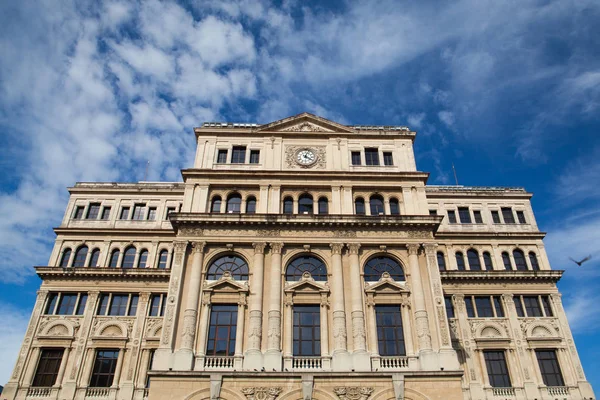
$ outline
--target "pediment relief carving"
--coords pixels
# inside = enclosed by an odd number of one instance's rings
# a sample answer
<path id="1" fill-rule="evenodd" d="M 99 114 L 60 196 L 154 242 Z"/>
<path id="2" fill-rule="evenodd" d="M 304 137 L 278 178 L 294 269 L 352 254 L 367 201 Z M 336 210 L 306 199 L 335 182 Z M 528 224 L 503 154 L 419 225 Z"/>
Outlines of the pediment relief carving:
<path id="1" fill-rule="evenodd" d="M 216 291 L 221 292 L 248 292 L 248 281 L 240 281 L 234 280 L 230 273 L 226 270 L 223 275 L 219 280 L 208 283 L 205 281 L 204 291 L 214 292 Z"/>
<path id="2" fill-rule="evenodd" d="M 306 293 L 313 292 L 311 293 L 320 292 L 329 292 L 329 288 L 327 282 L 318 282 L 313 279 L 308 272 L 305 272 L 302 277 L 300 281 L 292 283 L 286 281 L 286 287 L 284 291 L 288 293 L 290 292 L 294 292 L 298 293 L 302 292 Z"/>
<path id="3" fill-rule="evenodd" d="M 372 283 L 366 282 L 366 292 L 379 293 L 408 293 L 409 291 L 407 286 L 403 280 L 402 283 L 396 281 L 390 277 L 389 273 L 385 272 L 382 275 L 382 276 L 378 282 L 374 282 Z"/>
<path id="4" fill-rule="evenodd" d="M 308 113 L 303 113 L 298 115 L 290 117 L 267 124 L 263 125 L 257 129 L 257 131 L 264 132 L 328 132 L 351 133 L 355 131 L 353 129 L 330 120 Z"/>

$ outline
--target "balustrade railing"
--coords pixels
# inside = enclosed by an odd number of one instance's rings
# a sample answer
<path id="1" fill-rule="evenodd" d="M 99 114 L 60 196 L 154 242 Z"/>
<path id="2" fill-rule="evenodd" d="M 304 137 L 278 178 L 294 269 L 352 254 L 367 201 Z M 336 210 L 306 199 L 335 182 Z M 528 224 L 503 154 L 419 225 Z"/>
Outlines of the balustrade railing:
<path id="1" fill-rule="evenodd" d="M 87 387 L 86 390 L 85 397 L 88 398 L 105 398 L 109 396 L 110 392 L 110 388 L 100 387 Z"/>
<path id="2" fill-rule="evenodd" d="M 552 396 L 566 396 L 570 395 L 568 387 L 560 386 L 550 386 L 548 387 L 547 388 L 548 394 Z"/>
<path id="3" fill-rule="evenodd" d="M 204 363 L 204 369 L 233 369 L 234 365 L 234 357 L 226 356 L 218 357 L 220 356 L 206 356 Z"/>
<path id="4" fill-rule="evenodd" d="M 294 357 L 292 360 L 292 369 L 315 370 L 322 369 L 322 361 L 321 357 Z"/>
<path id="5" fill-rule="evenodd" d="M 52 389 L 51 387 L 30 387 L 27 391 L 27 392 L 26 396 L 32 398 L 38 398 L 47 397 L 51 395 Z"/>
<path id="6" fill-rule="evenodd" d="M 399 369 L 408 368 L 409 364 L 408 357 L 400 356 L 384 356 L 380 358 L 380 369 Z"/>
<path id="7" fill-rule="evenodd" d="M 496 387 L 492 388 L 493 395 L 496 397 L 514 397 L 515 395 L 515 389 L 511 387 Z"/>

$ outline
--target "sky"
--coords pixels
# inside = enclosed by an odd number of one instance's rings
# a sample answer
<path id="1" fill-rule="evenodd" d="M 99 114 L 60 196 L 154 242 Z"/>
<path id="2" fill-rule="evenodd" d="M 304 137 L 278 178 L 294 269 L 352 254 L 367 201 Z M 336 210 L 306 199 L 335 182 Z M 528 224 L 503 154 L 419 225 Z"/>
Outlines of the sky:
<path id="1" fill-rule="evenodd" d="M 69 197 L 66 188 L 78 181 L 142 181 L 149 160 L 148 180 L 181 181 L 180 169 L 193 165 L 194 137 L 192 128 L 208 121 L 266 123 L 307 111 L 344 124 L 406 125 L 418 132 L 415 147 L 418 169 L 431 173 L 429 184 L 454 184 L 453 163 L 461 185 L 522 186 L 534 194 L 532 201 L 540 229 L 548 233 L 544 243 L 554 269 L 566 270 L 559 286 L 588 380 L 600 391 L 600 342 L 596 333 L 600 327 L 600 95 L 600 3 L 596 0 L 418 1 L 320 1 L 206 0 L 202 2 L 29 0 L 0 2 L 0 182 L 0 360 L 0 385 L 9 379 L 40 282 L 32 266 L 47 264 L 54 238 L 53 227 L 59 226 Z M 568 260 L 589 255 L 593 258 L 580 268 Z"/>

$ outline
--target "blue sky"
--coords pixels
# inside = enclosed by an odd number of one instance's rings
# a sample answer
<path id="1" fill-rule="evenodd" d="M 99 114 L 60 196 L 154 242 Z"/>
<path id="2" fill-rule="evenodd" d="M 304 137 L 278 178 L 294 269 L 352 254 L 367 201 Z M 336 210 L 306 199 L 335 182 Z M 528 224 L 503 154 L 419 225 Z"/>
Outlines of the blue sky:
<path id="1" fill-rule="evenodd" d="M 461 185 L 522 186 L 534 193 L 533 204 L 541 229 L 549 233 L 544 243 L 554 268 L 567 270 L 559 285 L 588 379 L 600 388 L 600 342 L 596 333 L 600 325 L 600 113 L 600 3 L 596 1 L 423 1 L 331 2 L 235 0 L 175 3 L 154 1 L 32 1 L 0 3 L 0 133 L 4 142 L 0 156 L 0 277 L 0 360 L 0 385 L 8 379 L 40 281 L 31 266 L 47 264 L 54 237 L 51 228 L 59 225 L 67 202 L 67 187 L 78 181 L 135 181 L 143 178 L 146 160 L 150 160 L 148 180 L 180 180 L 179 169 L 192 165 L 194 145 L 192 129 L 204 121 L 267 122 L 306 111 L 347 124 L 407 125 L 417 131 L 416 153 L 419 170 L 431 172 L 430 184 L 453 184 L 451 165 L 455 164 Z M 590 255 L 594 258 L 579 269 L 568 258 Z"/>

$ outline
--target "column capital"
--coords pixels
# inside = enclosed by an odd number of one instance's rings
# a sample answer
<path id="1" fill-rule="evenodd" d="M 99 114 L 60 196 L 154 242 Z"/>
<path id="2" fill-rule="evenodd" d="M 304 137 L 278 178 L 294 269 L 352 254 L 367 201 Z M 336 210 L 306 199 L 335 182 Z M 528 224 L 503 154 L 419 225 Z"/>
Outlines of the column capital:
<path id="1" fill-rule="evenodd" d="M 248 304 L 247 303 L 246 293 L 240 293 L 239 296 L 238 302 L 238 306 L 243 307 L 244 307 Z"/>
<path id="2" fill-rule="evenodd" d="M 344 246 L 343 243 L 331 243 L 330 246 L 332 253 L 333 254 L 337 254 L 341 255 L 343 247 Z"/>
<path id="3" fill-rule="evenodd" d="M 282 248 L 283 250 L 284 244 L 281 242 L 271 242 L 270 245 L 273 254 L 281 254 Z"/>
<path id="4" fill-rule="evenodd" d="M 350 254 L 358 254 L 361 246 L 359 243 L 351 243 L 347 245 Z"/>
<path id="5" fill-rule="evenodd" d="M 211 293 L 206 292 L 204 293 L 203 294 L 202 301 L 202 305 L 205 306 L 210 306 L 211 302 Z"/>
<path id="6" fill-rule="evenodd" d="M 417 255 L 420 247 L 420 244 L 412 243 L 406 245 L 408 250 L 409 255 Z"/>
<path id="7" fill-rule="evenodd" d="M 252 245 L 254 249 L 254 253 L 257 254 L 263 254 L 267 244 L 264 242 L 254 242 L 256 243 L 252 243 Z"/>
<path id="8" fill-rule="evenodd" d="M 511 293 L 505 293 L 501 295 L 502 299 L 507 303 L 509 303 L 509 304 L 514 302 L 514 295 Z"/>
<path id="9" fill-rule="evenodd" d="M 437 243 L 424 243 L 423 246 L 425 250 L 425 253 L 429 255 L 434 254 L 436 252 L 438 245 Z"/>
<path id="10" fill-rule="evenodd" d="M 206 242 L 204 241 L 193 241 L 195 242 L 191 242 L 191 243 L 193 250 L 194 253 L 203 253 L 206 245 Z"/>
<path id="11" fill-rule="evenodd" d="M 175 253 L 176 252 L 183 252 L 186 250 L 188 242 L 186 241 L 174 241 L 173 244 Z"/>

